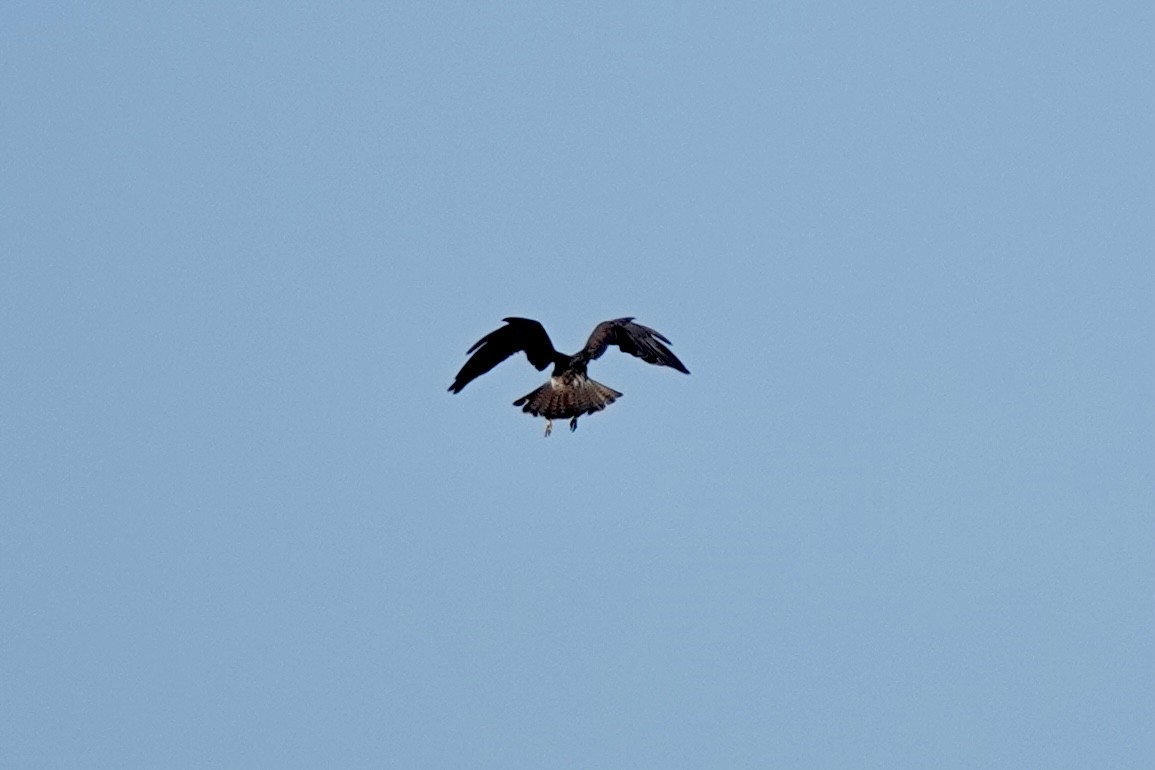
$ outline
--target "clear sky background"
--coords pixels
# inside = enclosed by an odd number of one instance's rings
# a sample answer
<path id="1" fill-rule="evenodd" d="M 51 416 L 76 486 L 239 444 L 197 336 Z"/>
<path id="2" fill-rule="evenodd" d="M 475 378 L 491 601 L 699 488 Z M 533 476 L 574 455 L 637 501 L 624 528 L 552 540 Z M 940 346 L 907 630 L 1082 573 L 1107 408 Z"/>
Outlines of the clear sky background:
<path id="1" fill-rule="evenodd" d="M 1151 2 L 788 2 L 13 3 L 0 10 L 0 759 L 3 767 L 1155 767 L 1155 12 Z M 510 314 L 541 319 L 560 350 L 577 351 L 597 321 L 629 314 L 669 336 L 691 377 L 609 351 L 591 374 L 626 395 L 607 410 L 543 440 L 542 425 L 510 405 L 545 379 L 518 356 L 454 397 L 445 392 L 468 347 Z"/>

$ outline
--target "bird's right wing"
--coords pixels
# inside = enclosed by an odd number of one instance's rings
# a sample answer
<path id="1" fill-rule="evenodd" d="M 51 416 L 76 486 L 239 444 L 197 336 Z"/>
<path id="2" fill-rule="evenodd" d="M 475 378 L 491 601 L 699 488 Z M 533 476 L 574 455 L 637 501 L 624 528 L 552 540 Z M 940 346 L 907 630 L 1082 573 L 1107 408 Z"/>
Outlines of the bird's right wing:
<path id="1" fill-rule="evenodd" d="M 459 372 L 448 390 L 457 394 L 470 382 L 516 353 L 524 351 L 529 362 L 539 370 L 543 370 L 555 360 L 557 354 L 543 326 L 535 320 L 513 317 L 503 319 L 506 325 L 486 335 L 467 351 L 471 356 Z"/>
<path id="2" fill-rule="evenodd" d="M 689 375 L 689 370 L 666 345 L 671 344 L 669 340 L 654 329 L 634 322 L 632 317 L 624 317 L 598 324 L 590 336 L 584 349 L 579 355 L 587 361 L 600 357 L 610 345 L 617 345 L 622 352 L 635 356 L 651 364 L 669 367 Z"/>

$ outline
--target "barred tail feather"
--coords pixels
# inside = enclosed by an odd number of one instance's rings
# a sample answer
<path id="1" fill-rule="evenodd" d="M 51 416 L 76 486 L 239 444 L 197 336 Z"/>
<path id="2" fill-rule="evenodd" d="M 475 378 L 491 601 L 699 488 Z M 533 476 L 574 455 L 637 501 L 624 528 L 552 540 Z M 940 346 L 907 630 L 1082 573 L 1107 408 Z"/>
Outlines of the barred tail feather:
<path id="1" fill-rule="evenodd" d="M 548 419 L 574 418 L 600 411 L 624 394 L 586 377 L 551 377 L 549 382 L 514 402 L 513 406 L 521 406 L 523 412 Z"/>

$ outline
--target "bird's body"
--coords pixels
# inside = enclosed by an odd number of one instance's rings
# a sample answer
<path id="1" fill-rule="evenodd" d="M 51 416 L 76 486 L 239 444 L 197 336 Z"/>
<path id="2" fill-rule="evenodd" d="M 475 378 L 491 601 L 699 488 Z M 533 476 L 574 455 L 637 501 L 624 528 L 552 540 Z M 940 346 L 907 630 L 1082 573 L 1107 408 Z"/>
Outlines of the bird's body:
<path id="1" fill-rule="evenodd" d="M 589 378 L 587 373 L 588 363 L 602 354 L 609 345 L 616 345 L 623 351 L 656 365 L 667 366 L 689 375 L 688 370 L 664 344 L 670 341 L 653 329 L 637 324 L 629 317 L 603 322 L 596 327 L 582 350 L 570 356 L 555 350 L 544 328 L 538 321 L 512 317 L 503 319 L 506 325 L 485 336 L 467 351 L 471 356 L 459 372 L 448 391 L 458 393 L 471 381 L 519 351 L 524 352 L 532 365 L 541 371 L 553 363 L 553 373 L 545 384 L 514 402 L 522 411 L 547 420 L 545 436 L 551 435 L 552 420 L 569 418 L 571 431 L 576 429 L 578 417 L 600 411 L 620 397 L 621 393 Z"/>

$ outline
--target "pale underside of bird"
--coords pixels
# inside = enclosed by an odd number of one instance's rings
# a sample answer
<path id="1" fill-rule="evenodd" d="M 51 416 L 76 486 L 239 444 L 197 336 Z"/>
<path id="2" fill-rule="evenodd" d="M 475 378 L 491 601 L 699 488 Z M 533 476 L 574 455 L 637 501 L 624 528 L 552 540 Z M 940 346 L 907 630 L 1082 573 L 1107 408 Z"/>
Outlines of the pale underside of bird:
<path id="1" fill-rule="evenodd" d="M 457 394 L 470 382 L 518 352 L 524 352 L 530 363 L 540 371 L 553 364 L 552 375 L 545 384 L 514 402 L 523 412 L 546 419 L 545 436 L 550 436 L 553 419 L 569 419 L 570 431 L 576 430 L 579 416 L 599 412 L 624 394 L 589 378 L 586 371 L 589 362 L 601 356 L 611 344 L 651 364 L 669 367 L 686 374 L 688 370 L 667 346 L 671 342 L 654 329 L 633 322 L 633 317 L 624 317 L 597 324 L 582 351 L 572 355 L 558 353 L 541 323 L 530 319 L 510 317 L 503 319 L 506 325 L 486 335 L 466 352 L 471 355 L 448 390 Z"/>

